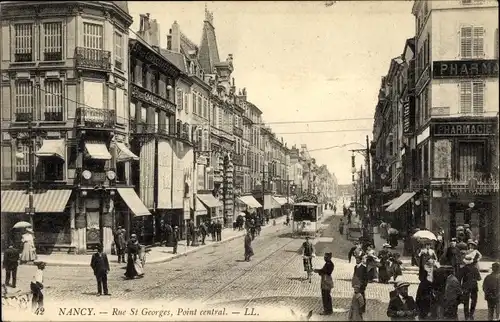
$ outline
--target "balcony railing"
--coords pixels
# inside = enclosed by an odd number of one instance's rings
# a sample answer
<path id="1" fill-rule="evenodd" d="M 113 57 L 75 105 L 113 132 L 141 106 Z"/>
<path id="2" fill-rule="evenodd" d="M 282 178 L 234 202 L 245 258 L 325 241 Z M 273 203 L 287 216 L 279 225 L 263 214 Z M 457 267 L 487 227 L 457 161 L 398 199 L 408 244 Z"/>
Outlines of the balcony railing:
<path id="1" fill-rule="evenodd" d="M 78 126 L 82 127 L 104 129 L 113 129 L 115 125 L 116 121 L 116 115 L 114 110 L 110 110 L 98 108 L 86 107 L 80 107 L 77 109 L 77 113 L 76 117 Z"/>
<path id="2" fill-rule="evenodd" d="M 81 47 L 77 47 L 75 50 L 75 67 L 81 69 L 88 69 L 104 71 L 111 71 L 111 53 L 112 52 L 98 49 L 93 49 Z"/>
<path id="3" fill-rule="evenodd" d="M 241 128 L 233 127 L 233 134 L 237 136 L 242 137 L 243 135 L 243 130 Z"/>
<path id="4" fill-rule="evenodd" d="M 499 191 L 499 179 L 497 178 L 480 179 L 472 178 L 462 180 L 456 180 L 450 179 L 437 182 L 433 182 L 433 185 L 441 185 L 444 191 L 459 193 L 461 192 L 466 193 L 495 193 Z"/>

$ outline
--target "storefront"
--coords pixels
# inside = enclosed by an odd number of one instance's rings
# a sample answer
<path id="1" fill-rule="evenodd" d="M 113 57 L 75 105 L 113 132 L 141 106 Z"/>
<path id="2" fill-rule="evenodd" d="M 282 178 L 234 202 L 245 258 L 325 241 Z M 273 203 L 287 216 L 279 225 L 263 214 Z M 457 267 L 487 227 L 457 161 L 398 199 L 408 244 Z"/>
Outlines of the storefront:
<path id="1" fill-rule="evenodd" d="M 202 218 L 206 220 L 215 221 L 219 220 L 218 216 L 219 210 L 223 206 L 222 202 L 209 193 L 204 193 L 196 195 L 197 199 L 196 210 L 198 212 L 201 207 L 206 210 L 207 214 L 199 219 L 197 217 L 196 222 L 201 222 Z"/>
<path id="2" fill-rule="evenodd" d="M 35 244 L 38 249 L 43 249 L 43 251 L 51 251 L 56 246 L 69 250 L 73 247 L 72 242 L 75 214 L 74 203 L 74 199 L 71 200 L 72 190 L 68 189 L 61 190 L 35 190 L 33 194 L 33 203 L 35 210 L 35 214 L 33 217 L 33 228 L 35 235 Z M 26 190 L 1 190 L 2 226 L 2 248 L 7 247 L 9 242 L 14 242 L 19 248 L 21 230 L 12 229 L 15 224 L 20 221 L 30 222 L 30 217 L 25 210 L 29 204 L 29 197 Z"/>
<path id="3" fill-rule="evenodd" d="M 245 196 L 241 196 L 237 198 L 237 204 L 240 205 L 240 209 L 241 211 L 237 213 L 237 217 L 240 213 L 241 212 L 246 211 L 250 213 L 254 213 L 258 208 L 262 208 L 262 205 L 251 195 L 247 195 Z"/>
<path id="4" fill-rule="evenodd" d="M 496 125 L 496 120 L 482 117 L 465 120 L 435 120 L 431 125 L 432 147 L 432 156 L 431 169 L 434 179 L 431 185 L 430 200 L 430 216 L 426 217 L 430 222 L 431 229 L 444 228 L 446 240 L 455 236 L 457 227 L 464 224 L 470 224 L 474 236 L 478 241 L 478 246 L 483 255 L 491 255 L 499 249 L 498 230 L 494 228 L 500 226 L 498 204 L 498 179 L 493 176 L 495 164 L 499 161 L 493 159 L 494 152 L 498 147 L 498 143 L 494 139 Z"/>

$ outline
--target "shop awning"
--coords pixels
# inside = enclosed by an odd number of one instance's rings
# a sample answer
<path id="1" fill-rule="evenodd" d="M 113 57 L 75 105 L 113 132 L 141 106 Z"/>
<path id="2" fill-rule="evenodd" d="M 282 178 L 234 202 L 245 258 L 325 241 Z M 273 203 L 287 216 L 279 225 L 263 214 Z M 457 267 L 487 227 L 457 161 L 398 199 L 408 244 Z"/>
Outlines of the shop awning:
<path id="1" fill-rule="evenodd" d="M 142 216 L 151 215 L 151 214 L 144 204 L 140 199 L 136 193 L 133 188 L 118 188 L 117 190 L 119 194 L 129 208 L 135 216 Z"/>
<path id="2" fill-rule="evenodd" d="M 386 211 L 390 212 L 394 212 L 397 210 L 404 204 L 413 197 L 416 193 L 414 192 L 406 192 L 408 193 L 404 193 L 393 201 L 386 210 Z"/>
<path id="3" fill-rule="evenodd" d="M 261 208 L 262 206 L 253 196 L 249 195 L 250 196 L 242 196 L 238 197 L 239 200 L 246 205 L 251 208 Z"/>
<path id="4" fill-rule="evenodd" d="M 286 198 L 282 197 L 277 197 L 273 196 L 274 199 L 282 206 L 286 204 L 287 202 Z"/>
<path id="5" fill-rule="evenodd" d="M 43 143 L 41 147 L 35 154 L 36 156 L 41 157 L 57 157 L 63 160 L 64 162 L 65 150 L 65 140 L 63 139 L 47 139 L 42 141 L 44 142 Z"/>
<path id="6" fill-rule="evenodd" d="M 264 195 L 264 209 L 277 209 L 281 208 L 281 204 L 276 201 L 272 195 Z"/>
<path id="7" fill-rule="evenodd" d="M 117 152 L 117 162 L 125 162 L 133 160 L 139 160 L 139 157 L 132 152 L 130 150 L 125 144 L 120 142 L 116 142 Z"/>
<path id="8" fill-rule="evenodd" d="M 211 194 L 198 194 L 197 197 L 206 207 L 211 208 L 218 207 L 222 206 L 222 203 Z"/>
<path id="9" fill-rule="evenodd" d="M 86 150 L 90 157 L 90 158 L 98 160 L 109 160 L 112 158 L 111 155 L 108 150 L 105 143 L 97 141 L 88 141 L 90 142 L 85 142 L 85 146 Z"/>
<path id="10" fill-rule="evenodd" d="M 72 192 L 72 190 L 35 190 L 33 193 L 33 205 L 35 209 L 35 213 L 62 213 L 65 209 Z M 3 190 L 1 193 L 1 212 L 12 213 L 25 213 L 26 209 L 29 205 L 29 196 L 26 190 Z"/>
<path id="11" fill-rule="evenodd" d="M 196 214 L 199 215 L 207 215 L 208 213 L 207 209 L 203 203 L 197 198 L 196 199 Z"/>
<path id="12" fill-rule="evenodd" d="M 383 204 L 383 207 L 386 207 L 391 205 L 397 198 L 395 198 Z"/>

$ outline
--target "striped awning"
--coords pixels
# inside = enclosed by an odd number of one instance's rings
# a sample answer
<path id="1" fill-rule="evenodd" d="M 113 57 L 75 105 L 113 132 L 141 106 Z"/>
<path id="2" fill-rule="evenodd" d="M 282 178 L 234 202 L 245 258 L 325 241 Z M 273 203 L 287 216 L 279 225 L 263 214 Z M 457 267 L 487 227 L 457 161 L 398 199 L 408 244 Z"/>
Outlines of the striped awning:
<path id="1" fill-rule="evenodd" d="M 108 150 L 106 145 L 104 142 L 94 141 L 87 141 L 89 142 L 85 142 L 85 147 L 87 152 L 91 159 L 100 160 L 110 160 L 112 157 Z"/>
<path id="2" fill-rule="evenodd" d="M 133 188 L 118 188 L 117 190 L 119 194 L 124 201 L 135 216 L 141 216 L 152 215 L 141 200 L 136 193 Z"/>
<path id="3" fill-rule="evenodd" d="M 404 193 L 393 201 L 386 210 L 386 211 L 390 212 L 394 212 L 397 210 L 404 204 L 413 197 L 416 193 L 414 192 L 406 192 Z"/>
<path id="4" fill-rule="evenodd" d="M 63 139 L 47 139 L 43 141 L 41 148 L 34 154 L 38 157 L 57 157 L 63 160 L 64 162 L 65 150 L 65 140 Z"/>
<path id="5" fill-rule="evenodd" d="M 72 192 L 72 190 L 35 190 L 33 193 L 33 205 L 35 209 L 35 213 L 59 213 L 64 212 L 65 209 Z M 25 213 L 28 206 L 29 208 L 29 196 L 26 190 L 5 190 L 1 192 L 1 203 L 0 207 L 2 213 Z"/>
<path id="6" fill-rule="evenodd" d="M 130 150 L 125 144 L 120 142 L 116 142 L 116 146 L 118 149 L 117 158 L 117 162 L 125 162 L 133 160 L 139 160 L 139 157 L 132 152 Z"/>

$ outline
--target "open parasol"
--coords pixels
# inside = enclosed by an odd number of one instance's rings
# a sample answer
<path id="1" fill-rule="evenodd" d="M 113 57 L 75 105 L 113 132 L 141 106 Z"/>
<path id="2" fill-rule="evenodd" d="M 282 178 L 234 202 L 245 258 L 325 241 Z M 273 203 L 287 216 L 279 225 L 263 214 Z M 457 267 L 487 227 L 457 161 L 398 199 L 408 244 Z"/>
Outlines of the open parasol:
<path id="1" fill-rule="evenodd" d="M 419 230 L 421 231 L 417 231 L 412 237 L 418 239 L 426 239 L 430 240 L 437 241 L 437 239 L 435 235 L 430 231 L 426 230 Z"/>
<path id="2" fill-rule="evenodd" d="M 15 229 L 20 229 L 27 228 L 32 226 L 29 222 L 21 221 L 17 222 L 13 227 Z"/>

